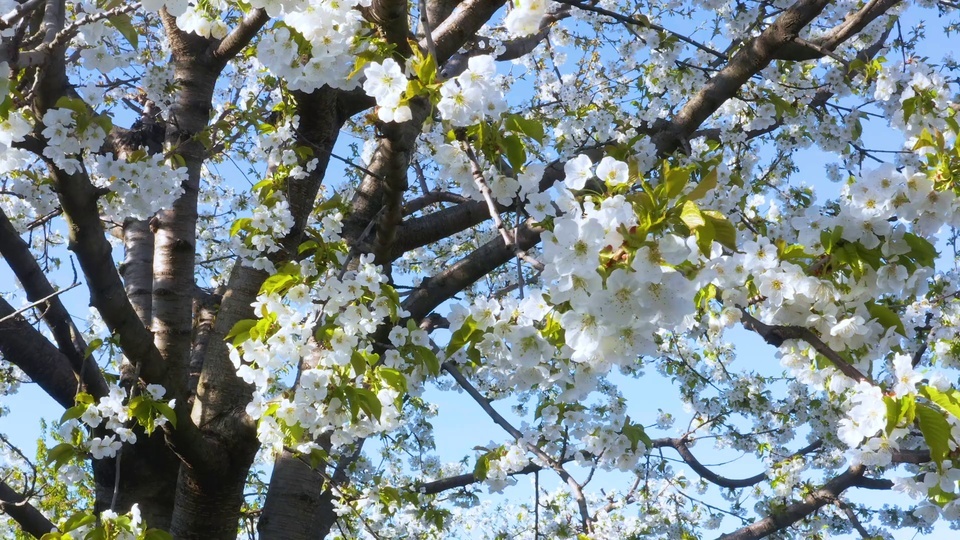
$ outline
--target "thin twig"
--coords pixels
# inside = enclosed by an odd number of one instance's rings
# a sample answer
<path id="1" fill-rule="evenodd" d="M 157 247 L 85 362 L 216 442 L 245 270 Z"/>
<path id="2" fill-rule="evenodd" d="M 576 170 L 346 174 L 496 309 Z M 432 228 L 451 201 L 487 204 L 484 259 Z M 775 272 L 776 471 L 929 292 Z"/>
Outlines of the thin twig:
<path id="1" fill-rule="evenodd" d="M 849 65 L 849 62 L 841 56 L 833 51 L 823 47 L 818 44 L 796 36 L 793 40 L 798 44 L 812 49 L 824 56 L 827 56 L 836 60 L 845 66 Z"/>
<path id="2" fill-rule="evenodd" d="M 539 447 L 529 442 L 525 442 L 523 434 L 493 408 L 489 400 L 485 397 L 470 383 L 453 363 L 448 361 L 442 364 L 442 368 L 450 374 L 455 380 L 474 400 L 494 422 L 502 428 L 518 442 L 524 445 L 526 449 L 538 457 L 560 476 L 569 486 L 578 505 L 581 518 L 581 524 L 585 532 L 590 533 L 592 519 L 580 484 L 564 469 L 562 465 Z"/>
<path id="3" fill-rule="evenodd" d="M 461 141 L 462 146 L 470 162 L 475 182 L 485 201 L 490 215 L 506 246 L 513 249 L 517 257 L 527 262 L 539 271 L 544 271 L 545 265 L 519 248 L 516 240 L 518 232 L 508 230 L 501 217 L 491 191 L 484 177 L 478 160 L 471 146 L 465 142 Z"/>
<path id="4" fill-rule="evenodd" d="M 684 42 L 691 45 L 700 50 L 710 54 L 722 60 L 727 60 L 727 56 L 720 52 L 683 35 L 647 20 L 639 19 L 634 17 L 626 16 L 616 12 L 575 0 L 556 0 L 558 3 L 572 6 L 584 10 L 607 16 L 620 22 L 635 25 L 642 28 L 648 28 L 674 36 L 680 41 Z"/>
<path id="5" fill-rule="evenodd" d="M 432 35 L 433 28 L 429 20 L 429 13 L 428 13 L 426 0 L 419 0 L 419 6 L 421 29 L 423 33 L 427 47 L 428 52 L 434 59 L 435 62 L 437 57 L 435 44 Z"/>
<path id="6" fill-rule="evenodd" d="M 56 291 L 49 295 L 36 301 L 31 303 L 24 307 L 0 319 L 0 323 L 4 322 L 15 317 L 32 308 L 47 301 L 48 300 L 56 296 L 66 292 L 80 285 L 80 283 L 73 283 L 72 285 Z"/>

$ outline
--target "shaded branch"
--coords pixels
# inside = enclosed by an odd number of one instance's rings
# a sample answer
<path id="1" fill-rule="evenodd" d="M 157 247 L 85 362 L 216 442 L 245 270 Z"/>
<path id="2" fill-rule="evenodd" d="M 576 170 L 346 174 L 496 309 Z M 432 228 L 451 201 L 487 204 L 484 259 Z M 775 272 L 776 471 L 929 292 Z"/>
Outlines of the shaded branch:
<path id="1" fill-rule="evenodd" d="M 0 356 L 20 369 L 58 403 L 65 408 L 72 407 L 79 384 L 78 376 L 70 366 L 70 361 L 22 316 L 15 315 L 16 311 L 6 300 L 0 297 L 0 315 L 4 320 L 0 321 Z"/>
<path id="2" fill-rule="evenodd" d="M 497 50 L 503 51 L 494 58 L 498 61 L 508 61 L 520 58 L 530 53 L 549 36 L 550 30 L 553 24 L 570 16 L 570 6 L 564 5 L 544 16 L 536 33 L 500 42 Z M 467 69 L 470 57 L 492 53 L 496 50 L 492 46 L 486 45 L 475 48 L 463 53 L 454 53 L 442 66 L 440 73 L 441 79 L 449 79 L 459 75 Z M 477 40 L 482 42 L 483 38 Z"/>
<path id="3" fill-rule="evenodd" d="M 232 31 L 218 44 L 212 54 L 215 61 L 224 64 L 238 54 L 251 40 L 262 27 L 269 21 L 269 17 L 264 9 L 257 8 L 250 11 Z"/>
<path id="4" fill-rule="evenodd" d="M 0 510 L 12 518 L 26 532 L 38 538 L 49 532 L 57 530 L 56 526 L 47 518 L 22 495 L 5 482 L 0 481 Z"/>
<path id="5" fill-rule="evenodd" d="M 44 304 L 40 317 L 50 330 L 61 353 L 66 357 L 74 372 L 78 374 L 83 373 L 82 389 L 96 397 L 107 395 L 107 385 L 93 358 L 83 358 L 87 345 L 76 325 L 31 252 L 29 246 L 20 236 L 5 214 L 0 209 L 0 253 L 11 269 L 24 289 L 28 300 Z"/>
<path id="6" fill-rule="evenodd" d="M 845 64 L 844 59 L 834 54 L 835 50 L 843 43 L 865 28 L 869 24 L 886 13 L 891 8 L 898 4 L 902 0 L 871 0 L 859 10 L 848 15 L 842 23 L 833 28 L 821 37 L 811 40 L 796 38 L 791 42 L 784 44 L 774 55 L 775 59 L 795 61 L 800 61 L 816 59 L 825 56 L 830 56 Z"/>
<path id="7" fill-rule="evenodd" d="M 786 10 L 756 38 L 739 50 L 723 69 L 709 80 L 683 107 L 671 121 L 664 121 L 659 125 L 660 131 L 654 138 L 659 155 L 668 154 L 681 147 L 696 129 L 725 102 L 734 96 L 747 81 L 766 67 L 775 57 L 777 50 L 797 37 L 800 31 L 816 18 L 830 2 L 826 0 L 801 0 Z"/>
<path id="8" fill-rule="evenodd" d="M 812 492 L 801 501 L 791 504 L 759 521 L 744 527 L 732 533 L 720 536 L 724 540 L 757 540 L 783 530 L 810 515 L 826 505 L 836 502 L 839 495 L 845 490 L 851 487 L 861 486 L 865 469 L 864 465 L 857 465 L 849 468 L 843 473 L 829 481 L 820 488 Z"/>
<path id="9" fill-rule="evenodd" d="M 471 203 L 470 199 L 458 194 L 444 191 L 435 190 L 429 191 L 420 197 L 412 200 L 403 205 L 403 215 L 409 215 L 419 211 L 433 204 L 444 202 L 459 204 Z"/>
<path id="10" fill-rule="evenodd" d="M 432 34 L 437 56 L 437 65 L 442 65 L 465 43 L 476 35 L 479 30 L 504 4 L 506 0 L 464 0 L 442 23 L 438 23 Z M 421 47 L 426 48 L 425 40 Z"/>
<path id="11" fill-rule="evenodd" d="M 502 237 L 497 236 L 465 257 L 457 261 L 441 272 L 431 277 L 424 279 L 418 288 L 413 290 L 403 303 L 403 308 L 410 312 L 413 320 L 423 319 L 435 308 L 468 286 L 480 279 L 488 273 L 516 256 L 514 246 L 508 246 Z M 535 227 L 529 220 L 517 228 L 516 248 L 527 251 L 539 242 L 542 229 Z"/>
<path id="12" fill-rule="evenodd" d="M 396 46 L 396 51 L 405 59 L 412 54 L 408 40 L 409 29 L 407 12 L 408 4 L 405 0 L 373 0 L 369 9 L 365 10 L 370 21 L 380 27 L 387 42 Z"/>
<path id="13" fill-rule="evenodd" d="M 755 332 L 763 338 L 765 342 L 775 347 L 780 347 L 784 341 L 793 339 L 805 341 L 814 348 L 814 350 L 829 360 L 835 368 L 848 377 L 859 382 L 872 382 L 870 378 L 866 376 L 855 367 L 849 363 L 820 339 L 811 329 L 798 326 L 773 326 L 764 324 L 742 309 L 743 326 L 747 329 Z"/>

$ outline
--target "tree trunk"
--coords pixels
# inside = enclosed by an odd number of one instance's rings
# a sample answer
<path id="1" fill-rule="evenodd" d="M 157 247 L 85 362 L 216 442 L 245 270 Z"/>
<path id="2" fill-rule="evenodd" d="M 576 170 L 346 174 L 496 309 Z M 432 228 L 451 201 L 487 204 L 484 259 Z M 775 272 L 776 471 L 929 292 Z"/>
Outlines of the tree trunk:
<path id="1" fill-rule="evenodd" d="M 180 461 L 166 445 L 162 431 L 157 430 L 149 437 L 138 428 L 138 439 L 135 445 L 124 445 L 119 454 L 120 464 L 120 483 L 116 486 L 116 458 L 94 461 L 94 474 L 96 489 L 95 511 L 99 513 L 110 508 L 119 513 L 127 512 L 133 504 L 138 504 L 143 518 L 149 527 L 166 530 L 170 527 Z M 114 503 L 115 488 L 117 497 Z"/>
<path id="2" fill-rule="evenodd" d="M 227 476 L 205 476 L 186 465 L 182 466 L 179 473 L 175 506 L 170 531 L 175 540 L 236 540 L 238 532 L 239 513 L 243 500 L 243 490 L 250 462 L 246 465 L 230 466 Z M 251 462 L 254 454 L 249 453 Z"/>
<path id="3" fill-rule="evenodd" d="M 125 251 L 125 258 L 120 267 L 120 274 L 123 279 L 127 295 L 137 314 L 146 327 L 150 327 L 152 316 L 154 237 L 147 220 L 140 220 L 128 219 L 124 221 L 122 234 Z"/>
<path id="4" fill-rule="evenodd" d="M 337 518 L 332 501 L 332 494 L 328 489 L 324 489 L 324 480 L 315 470 L 288 451 L 284 451 L 276 460 L 270 480 L 270 485 L 258 526 L 258 532 L 261 540 L 312 540 L 326 537 Z"/>

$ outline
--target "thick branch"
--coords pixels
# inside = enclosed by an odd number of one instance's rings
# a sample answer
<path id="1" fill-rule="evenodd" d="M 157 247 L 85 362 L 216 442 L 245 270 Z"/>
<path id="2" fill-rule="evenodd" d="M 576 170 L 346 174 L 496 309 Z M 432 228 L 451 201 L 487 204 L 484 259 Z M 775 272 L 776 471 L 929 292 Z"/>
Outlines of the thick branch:
<path id="1" fill-rule="evenodd" d="M 869 24 L 884 14 L 902 0 L 871 0 L 858 11 L 847 16 L 844 21 L 820 37 L 809 41 L 797 39 L 785 45 L 775 52 L 774 58 L 783 60 L 800 61 L 816 59 L 834 52 L 839 46 L 862 30 Z"/>
<path id="2" fill-rule="evenodd" d="M 47 278 L 33 256 L 26 242 L 22 239 L 5 214 L 0 210 L 0 252 L 24 288 L 28 300 L 35 301 L 47 298 L 40 308 L 41 318 L 49 328 L 60 350 L 66 358 L 75 373 L 83 373 L 85 390 L 98 398 L 107 394 L 107 386 L 98 367 L 92 358 L 83 358 L 87 346 L 80 332 Z"/>
<path id="3" fill-rule="evenodd" d="M 505 0 L 466 0 L 455 8 L 453 12 L 441 23 L 437 25 L 432 34 L 437 56 L 437 64 L 442 65 L 466 42 L 476 36 L 477 32 L 504 4 Z M 425 40 L 420 46 L 426 48 Z"/>
<path id="4" fill-rule="evenodd" d="M 517 238 L 515 246 L 510 246 L 505 243 L 503 237 L 499 236 L 491 240 L 464 258 L 454 263 L 445 270 L 434 276 L 423 280 L 419 288 L 415 289 L 406 299 L 403 304 L 404 309 L 410 312 L 413 320 L 420 320 L 441 304 L 488 273 L 516 256 L 516 249 L 527 250 L 536 245 L 540 240 L 541 229 L 534 227 L 529 221 L 517 228 Z"/>
<path id="5" fill-rule="evenodd" d="M 122 227 L 122 235 L 125 251 L 125 259 L 119 267 L 119 271 L 124 281 L 126 293 L 134 309 L 144 325 L 151 325 L 152 315 L 153 273 L 154 249 L 154 238 L 149 221 L 143 220 L 126 219 Z"/>
<path id="6" fill-rule="evenodd" d="M 0 511 L 8 515 L 17 522 L 24 532 L 38 538 L 49 532 L 57 530 L 55 525 L 41 513 L 38 509 L 28 502 L 24 496 L 16 491 L 5 482 L 0 482 Z"/>
<path id="7" fill-rule="evenodd" d="M 403 210 L 402 199 L 408 187 L 407 175 L 415 148 L 415 143 L 420 131 L 420 127 L 425 119 L 430 105 L 423 100 L 416 100 L 410 103 L 413 119 L 402 124 L 388 123 L 381 125 L 384 136 L 377 150 L 377 158 L 371 166 L 374 176 L 369 176 L 364 180 L 376 179 L 376 192 L 380 193 L 381 203 L 380 217 L 376 235 L 375 260 L 389 274 L 390 255 L 397 229 L 402 220 Z"/>
<path id="8" fill-rule="evenodd" d="M 395 45 L 399 54 L 405 58 L 410 56 L 411 52 L 408 40 L 409 30 L 407 13 L 408 3 L 404 0 L 373 0 L 369 12 L 369 17 L 372 22 L 380 26 L 388 43 Z"/>
<path id="9" fill-rule="evenodd" d="M 0 323 L 0 356 L 18 367 L 64 408 L 68 408 L 74 406 L 74 398 L 79 386 L 77 375 L 71 367 L 69 360 L 24 318 L 14 314 L 16 310 L 4 299 L 0 297 L 0 318 L 10 317 Z"/>
<path id="10" fill-rule="evenodd" d="M 350 215 L 344 224 L 343 236 L 354 250 L 369 251 L 361 246 L 363 233 L 371 222 L 379 217 L 376 244 L 373 250 L 377 256 L 376 262 L 386 268 L 395 238 L 396 232 L 402 218 L 402 197 L 407 188 L 407 174 L 421 127 L 429 111 L 430 104 L 418 98 L 410 103 L 412 119 L 399 124 L 390 122 L 381 124 L 383 135 L 367 168 L 368 172 L 359 185 L 351 202 Z"/>
<path id="11" fill-rule="evenodd" d="M 669 153 L 680 147 L 704 121 L 725 102 L 736 94 L 743 84 L 766 67 L 775 57 L 777 50 L 797 37 L 801 30 L 816 18 L 829 3 L 827 0 L 801 0 L 786 10 L 758 37 L 739 50 L 725 67 L 705 84 L 663 128 L 654 138 L 659 154 Z"/>
<path id="12" fill-rule="evenodd" d="M 724 540 L 753 540 L 760 539 L 785 529 L 815 512 L 826 505 L 835 502 L 840 494 L 846 489 L 860 484 L 865 468 L 862 464 L 849 468 L 845 471 L 805 497 L 803 501 L 794 503 L 779 511 L 759 521 L 726 535 L 719 537 Z"/>
<path id="13" fill-rule="evenodd" d="M 784 341 L 792 339 L 805 341 L 809 344 L 820 354 L 829 360 L 835 368 L 848 377 L 859 382 L 871 382 L 871 380 L 843 358 L 820 339 L 811 329 L 798 326 L 773 326 L 762 323 L 744 310 L 742 310 L 743 323 L 744 327 L 755 332 L 763 338 L 765 342 L 775 347 L 780 347 Z"/>
<path id="14" fill-rule="evenodd" d="M 486 202 L 470 200 L 449 208 L 404 221 L 398 229 L 392 257 L 397 258 L 407 251 L 436 242 L 490 219 L 490 214 Z M 544 191 L 563 178 L 565 160 L 555 160 L 547 165 L 539 183 L 539 190 Z M 600 160 L 604 150 L 599 146 L 585 149 L 582 153 L 595 162 Z M 495 206 L 502 212 L 509 209 L 505 205 Z M 521 248 L 528 249 L 536 243 Z"/>
<path id="15" fill-rule="evenodd" d="M 250 11 L 243 19 L 217 46 L 212 54 L 214 59 L 218 63 L 225 64 L 242 50 L 265 24 L 269 21 L 269 17 L 264 9 L 257 8 Z"/>
<path id="16" fill-rule="evenodd" d="M 53 174 L 69 229 L 69 247 L 76 255 L 87 281 L 91 297 L 91 303 L 99 312 L 109 331 L 119 337 L 119 345 L 128 359 L 145 364 L 140 374 L 146 379 L 158 382 L 162 381 L 161 373 L 162 361 L 159 352 L 153 343 L 153 337 L 143 324 L 127 296 L 118 272 L 112 261 L 112 248 L 104 235 L 97 204 L 98 192 L 85 176 L 79 174 L 69 175 L 58 170 Z"/>

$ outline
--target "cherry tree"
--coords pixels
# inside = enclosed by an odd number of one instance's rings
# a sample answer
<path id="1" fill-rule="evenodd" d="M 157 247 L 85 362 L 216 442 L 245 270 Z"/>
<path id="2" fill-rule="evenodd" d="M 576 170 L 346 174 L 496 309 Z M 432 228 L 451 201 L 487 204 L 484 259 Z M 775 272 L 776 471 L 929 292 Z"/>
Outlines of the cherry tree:
<path id="1" fill-rule="evenodd" d="M 947 50 L 960 7 L 951 1 L 717 1 L 451 0 L 169 0 L 70 2 L 63 0 L 0 0 L 0 254 L 12 279 L 0 292 L 0 350 L 4 394 L 34 382 L 64 410 L 43 429 L 36 455 L 3 437 L 1 504 L 11 537 L 74 538 L 635 538 L 817 538 L 842 533 L 888 538 L 901 528 L 928 533 L 937 520 L 960 520 L 959 274 L 953 260 L 960 214 L 959 67 Z M 493 427 L 460 462 L 441 461 L 432 423 L 454 401 L 474 411 L 460 421 Z M 652 380 L 683 409 L 664 410 L 635 386 Z M 711 464 L 732 454 L 751 467 Z M 826 167 L 805 167 L 809 155 L 824 156 Z"/>

